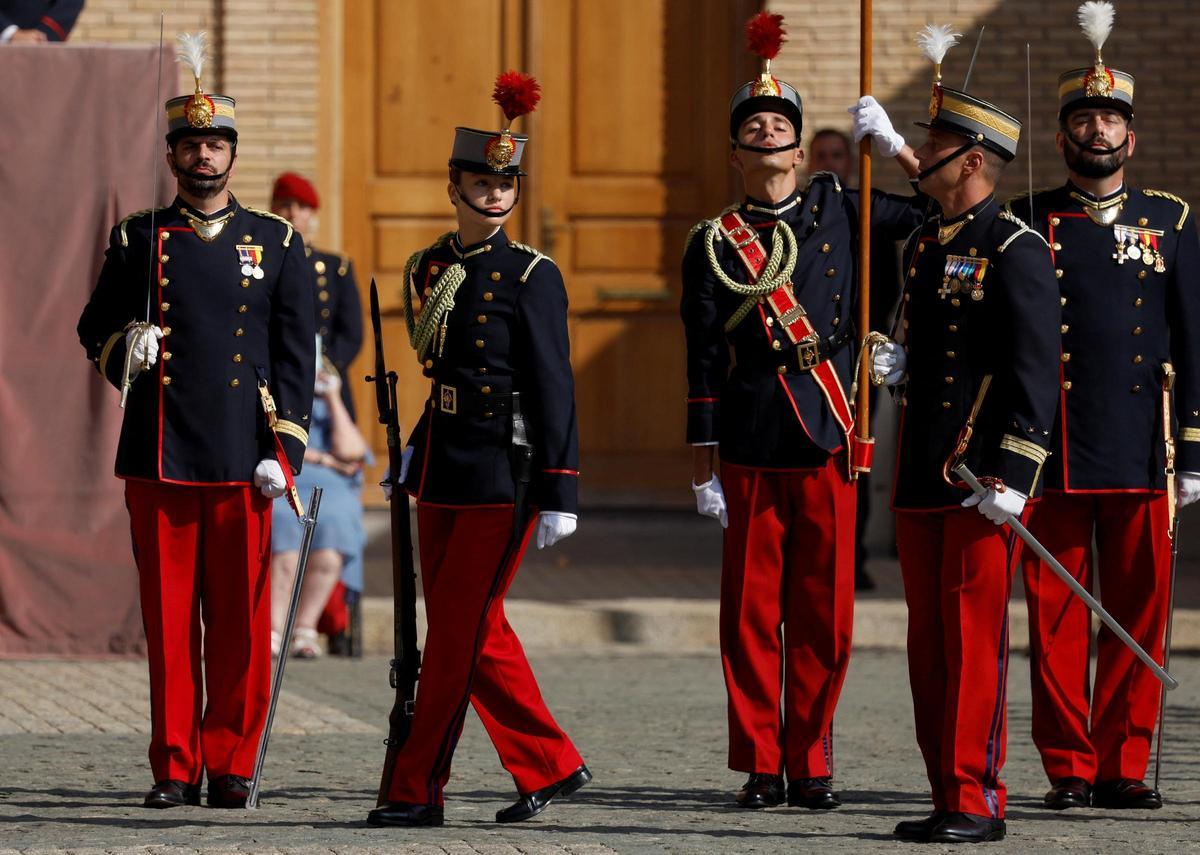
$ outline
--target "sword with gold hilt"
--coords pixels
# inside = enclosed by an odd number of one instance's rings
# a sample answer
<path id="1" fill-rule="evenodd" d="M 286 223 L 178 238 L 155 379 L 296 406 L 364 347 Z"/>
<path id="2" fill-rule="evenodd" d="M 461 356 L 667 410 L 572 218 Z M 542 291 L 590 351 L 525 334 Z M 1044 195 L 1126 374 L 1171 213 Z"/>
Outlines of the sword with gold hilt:
<path id="1" fill-rule="evenodd" d="M 139 373 L 151 367 L 147 347 L 142 346 L 142 357 L 135 371 L 133 352 L 138 342 L 147 343 L 154 325 L 150 323 L 150 309 L 154 278 L 154 251 L 149 251 L 145 321 L 131 322 L 125 329 L 126 334 L 133 333 L 134 337 L 127 341 L 122 377 L 120 407 L 124 410 L 133 379 Z M 164 36 L 164 12 L 160 11 L 160 35 L 158 47 L 158 66 L 155 96 L 155 156 L 153 160 L 153 180 L 150 216 L 150 245 L 154 245 L 156 204 L 158 199 L 160 157 L 157 153 L 157 146 L 160 135 L 161 110 L 159 106 L 162 84 L 162 75 Z"/>
<path id="2" fill-rule="evenodd" d="M 1178 554 L 1179 524 L 1177 508 L 1175 460 L 1176 448 L 1173 432 L 1172 395 L 1176 379 L 1176 374 L 1171 363 L 1167 362 L 1163 364 L 1162 393 L 1162 419 L 1165 450 L 1165 467 L 1168 513 L 1168 536 L 1170 541 L 1171 561 L 1168 594 L 1168 608 L 1164 642 L 1163 669 L 1169 668 L 1169 664 L 1172 635 Z M 1166 693 L 1164 686 L 1160 691 L 1160 701 L 1156 740 L 1154 788 L 1158 788 L 1162 756 L 1163 734 L 1165 722 Z"/>

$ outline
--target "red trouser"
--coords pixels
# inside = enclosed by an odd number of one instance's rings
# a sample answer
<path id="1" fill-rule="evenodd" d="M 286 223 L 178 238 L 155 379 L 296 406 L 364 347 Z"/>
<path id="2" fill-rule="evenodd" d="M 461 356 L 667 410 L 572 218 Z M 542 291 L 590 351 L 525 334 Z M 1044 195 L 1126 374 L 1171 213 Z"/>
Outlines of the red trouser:
<path id="1" fill-rule="evenodd" d="M 729 525 L 724 535 L 720 622 L 722 660 L 728 696 L 729 765 L 732 770 L 776 774 L 785 772 L 790 779 L 833 775 L 832 722 L 850 657 L 854 595 L 855 485 L 844 476 L 845 461 L 839 456 L 820 469 L 780 471 L 758 470 L 722 463 L 721 473 L 727 502 Z"/>
<path id="2" fill-rule="evenodd" d="M 420 561 L 428 626 L 411 733 L 394 766 L 386 801 L 442 805 L 454 749 L 462 730 L 468 701 L 474 706 L 506 770 L 512 775 L 519 793 L 529 793 L 569 776 L 584 761 L 549 713 L 519 641 L 504 615 L 503 600 L 534 528 L 530 523 L 517 554 L 500 566 L 512 529 L 512 508 L 447 508 L 418 503 Z"/>
<path id="3" fill-rule="evenodd" d="M 917 740 L 925 762 L 935 809 L 1003 818 L 1007 791 L 999 776 L 1006 754 L 1006 691 L 1008 660 L 1008 606 L 1013 571 L 1020 553 L 1020 540 L 1006 527 L 998 527 L 973 508 L 928 512 L 899 511 L 896 515 L 897 543 L 909 616 L 907 647 Z"/>
<path id="4" fill-rule="evenodd" d="M 1097 639 L 1097 661 L 1094 691 L 1089 693 L 1090 611 L 1036 555 L 1026 554 L 1022 561 L 1029 612 L 1033 701 L 1032 733 L 1050 780 L 1075 776 L 1091 782 L 1123 778 L 1144 779 L 1158 713 L 1160 685 L 1154 675 L 1103 625 Z M 1168 604 L 1170 545 L 1167 533 L 1167 496 L 1147 494 L 1072 494 L 1048 492 L 1032 516 L 1031 531 L 1083 586 L 1090 589 L 1093 583 L 1092 550 L 1093 533 L 1098 547 L 1098 571 L 1103 607 L 1160 663 Z"/>
<path id="5" fill-rule="evenodd" d="M 149 757 L 155 781 L 170 779 L 199 784 L 206 769 L 210 779 L 228 774 L 250 777 L 267 711 L 271 673 L 269 570 L 272 502 L 253 487 L 185 486 L 128 480 L 126 490 L 148 652 L 152 729 Z M 207 707 L 201 708 L 207 688 Z"/>

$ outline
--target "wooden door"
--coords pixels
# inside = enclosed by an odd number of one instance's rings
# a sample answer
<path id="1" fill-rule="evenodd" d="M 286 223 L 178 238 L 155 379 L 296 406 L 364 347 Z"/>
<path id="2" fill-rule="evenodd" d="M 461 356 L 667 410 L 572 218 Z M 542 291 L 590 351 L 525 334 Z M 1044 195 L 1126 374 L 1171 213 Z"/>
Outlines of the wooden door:
<path id="1" fill-rule="evenodd" d="M 713 215 L 730 201 L 726 109 L 733 87 L 749 72 L 742 56 L 741 25 L 755 4 L 742 0 L 449 0 L 433 4 L 411 0 L 351 0 L 344 5 L 345 247 L 358 262 L 365 297 L 371 274 L 377 278 L 384 307 L 388 362 L 401 373 L 402 425 L 411 427 L 429 390 L 407 345 L 400 305 L 402 271 L 408 255 L 454 226 L 446 191 L 446 164 L 455 124 L 494 129 L 501 117 L 489 98 L 495 73 L 511 67 L 530 71 L 543 83 L 542 105 L 517 128 L 530 134 L 522 202 L 509 232 L 546 250 L 563 270 L 571 302 L 570 324 L 580 426 L 584 497 L 647 500 L 678 496 L 686 489 L 689 453 L 684 441 L 686 385 L 682 328 L 678 318 L 679 260 L 687 230 L 700 218 Z M 382 430 L 372 427 L 373 397 L 366 384 L 356 383 L 362 423 L 378 454 L 386 449 Z M 370 368 L 372 343 L 369 335 L 359 367 Z"/>

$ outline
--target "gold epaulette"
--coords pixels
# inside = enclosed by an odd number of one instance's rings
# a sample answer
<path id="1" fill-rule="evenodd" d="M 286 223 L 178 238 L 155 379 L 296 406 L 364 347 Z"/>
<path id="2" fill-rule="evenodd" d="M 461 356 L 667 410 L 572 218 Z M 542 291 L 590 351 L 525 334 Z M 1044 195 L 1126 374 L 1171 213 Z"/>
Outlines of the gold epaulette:
<path id="1" fill-rule="evenodd" d="M 996 216 L 1003 220 L 1017 226 L 1018 230 L 1001 244 L 998 248 L 998 253 L 1003 253 L 1014 240 L 1024 233 L 1030 233 L 1034 235 L 1048 247 L 1049 245 L 1045 238 L 1038 232 L 1030 227 L 1021 219 L 1008 210 L 1003 210 Z"/>
<path id="2" fill-rule="evenodd" d="M 150 213 L 156 209 L 150 208 L 146 208 L 130 214 L 121 220 L 118 226 L 122 247 L 128 247 L 127 227 L 128 223 L 136 218 Z"/>
<path id="3" fill-rule="evenodd" d="M 1178 221 L 1175 226 L 1175 231 L 1182 231 L 1185 222 L 1190 211 L 1190 205 L 1180 197 L 1171 193 L 1164 191 L 1152 189 L 1143 189 L 1142 192 L 1147 196 L 1168 199 L 1177 203 L 1182 206 L 1182 213 Z"/>
<path id="4" fill-rule="evenodd" d="M 546 255 L 535 248 L 515 241 L 510 241 L 509 245 L 512 249 L 524 252 L 535 256 L 518 280 L 522 283 L 526 283 L 528 277 L 537 264 L 544 260 L 552 260 Z"/>
<path id="5" fill-rule="evenodd" d="M 282 244 L 285 248 L 289 246 L 294 230 L 292 224 L 285 218 L 271 212 L 253 208 L 245 205 L 244 208 L 247 212 L 266 219 L 274 220 L 284 225 L 287 230 L 284 238 Z"/>
<path id="6" fill-rule="evenodd" d="M 842 186 L 839 177 L 834 173 L 830 171 L 818 171 L 811 174 L 806 185 L 806 191 L 819 178 L 827 178 L 832 180 L 834 184 L 835 192 L 842 193 Z"/>

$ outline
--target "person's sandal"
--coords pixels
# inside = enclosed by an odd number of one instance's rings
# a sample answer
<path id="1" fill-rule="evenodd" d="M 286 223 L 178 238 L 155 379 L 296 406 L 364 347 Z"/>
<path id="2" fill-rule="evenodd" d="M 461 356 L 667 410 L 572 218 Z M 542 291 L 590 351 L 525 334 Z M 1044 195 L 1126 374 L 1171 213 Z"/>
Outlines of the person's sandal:
<path id="1" fill-rule="evenodd" d="M 305 628 L 298 628 L 294 630 L 291 652 L 292 658 L 303 659 L 316 659 L 323 655 L 323 651 L 319 643 L 319 635 L 315 629 Z"/>

